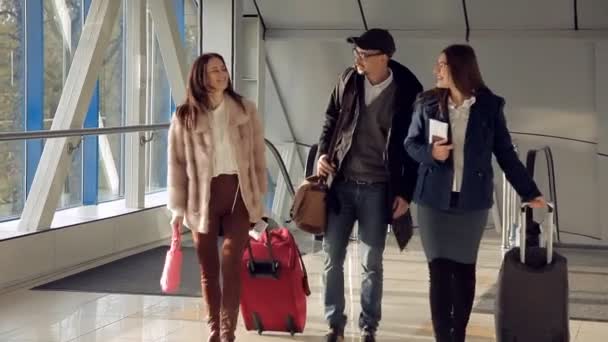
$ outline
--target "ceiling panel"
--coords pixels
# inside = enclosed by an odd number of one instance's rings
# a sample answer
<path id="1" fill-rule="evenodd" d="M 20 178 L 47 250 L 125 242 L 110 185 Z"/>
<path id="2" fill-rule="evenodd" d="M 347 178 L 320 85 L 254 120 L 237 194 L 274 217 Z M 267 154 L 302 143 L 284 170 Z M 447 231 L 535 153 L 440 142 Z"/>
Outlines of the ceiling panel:
<path id="1" fill-rule="evenodd" d="M 242 6 L 244 15 L 252 15 L 257 14 L 253 0 L 242 0 L 243 4 Z"/>
<path id="2" fill-rule="evenodd" d="M 257 0 L 258 5 L 267 27 L 273 29 L 351 29 L 358 30 L 363 28 L 363 24 L 358 6 L 356 0 Z"/>
<path id="3" fill-rule="evenodd" d="M 471 30 L 512 30 L 535 29 L 539 30 L 558 29 L 574 29 L 574 0 L 466 0 Z M 464 20 L 461 0 L 361 0 L 369 27 L 380 27 L 397 30 L 447 30 L 464 28 Z M 363 25 L 357 0 L 257 0 L 261 12 L 268 27 L 276 29 L 342 29 L 361 30 Z M 608 29 L 608 0 L 578 0 L 579 24 L 580 29 Z M 253 0 L 242 0 L 245 14 L 256 14 Z"/>
<path id="4" fill-rule="evenodd" d="M 460 28 L 465 28 L 462 6 L 462 2 L 454 0 L 377 0 L 362 0 L 364 11 L 369 27 L 378 27 L 390 29 L 414 30 L 434 30 Z"/>
<path id="5" fill-rule="evenodd" d="M 573 28 L 573 0 L 467 0 L 467 4 L 471 29 L 569 29 Z"/>
<path id="6" fill-rule="evenodd" d="M 584 29 L 608 29 L 608 0 L 578 0 L 579 28 Z"/>

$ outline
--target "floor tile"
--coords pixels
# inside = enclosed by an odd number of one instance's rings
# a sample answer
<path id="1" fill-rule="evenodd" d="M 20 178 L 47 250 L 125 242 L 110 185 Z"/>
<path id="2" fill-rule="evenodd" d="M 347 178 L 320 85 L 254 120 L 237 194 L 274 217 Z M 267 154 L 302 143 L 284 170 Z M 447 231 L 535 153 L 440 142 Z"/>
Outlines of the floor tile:
<path id="1" fill-rule="evenodd" d="M 0 297 L 0 341 L 43 342 L 173 342 L 206 341 L 207 329 L 204 323 L 205 309 L 202 299 L 196 298 L 88 293 L 20 290 Z M 428 275 L 427 264 L 416 235 L 405 252 L 399 252 L 392 241 L 388 241 L 385 256 L 383 315 L 377 340 L 386 342 L 409 341 L 434 341 L 428 301 Z M 260 341 L 320 341 L 327 328 L 323 318 L 322 301 L 323 284 L 322 280 L 323 256 L 319 251 L 319 244 L 310 241 L 308 253 L 304 257 L 309 273 L 312 294 L 308 300 L 308 314 L 305 332 L 292 337 L 288 334 L 264 332 L 261 336 L 254 332 L 245 331 L 240 316 L 237 337 L 239 341 L 255 342 Z M 346 341 L 359 341 L 359 334 L 356 322 L 360 309 L 359 299 L 361 283 L 360 249 L 354 243 L 349 246 L 348 256 L 345 266 L 345 286 L 346 314 L 349 318 L 346 328 Z M 501 260 L 497 236 L 488 233 L 481 247 L 478 265 L 476 299 L 494 286 Z M 604 283 L 599 284 L 606 260 L 600 261 L 591 253 L 574 254 L 572 267 L 583 274 L 572 284 L 577 289 L 590 292 L 607 290 Z M 570 321 L 572 342 L 586 342 L 605 341 L 608 334 L 608 323 Z M 485 342 L 494 341 L 494 317 L 490 314 L 473 313 L 469 324 L 467 342 Z M 299 240 L 305 241 L 307 236 L 298 236 Z"/>

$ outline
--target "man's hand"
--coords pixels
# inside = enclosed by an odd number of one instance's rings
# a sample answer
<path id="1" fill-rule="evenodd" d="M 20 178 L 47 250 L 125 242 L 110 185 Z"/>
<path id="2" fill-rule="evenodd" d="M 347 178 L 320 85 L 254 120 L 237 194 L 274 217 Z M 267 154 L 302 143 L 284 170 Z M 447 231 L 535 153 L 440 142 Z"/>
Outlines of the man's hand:
<path id="1" fill-rule="evenodd" d="M 394 201 L 393 206 L 393 219 L 396 219 L 406 214 L 409 208 L 409 204 L 408 203 L 403 197 L 397 196 Z"/>
<path id="2" fill-rule="evenodd" d="M 319 160 L 317 164 L 317 175 L 326 178 L 331 175 L 334 175 L 336 171 L 336 168 L 335 164 L 330 162 L 327 155 L 323 154 L 325 155 L 320 156 Z"/>

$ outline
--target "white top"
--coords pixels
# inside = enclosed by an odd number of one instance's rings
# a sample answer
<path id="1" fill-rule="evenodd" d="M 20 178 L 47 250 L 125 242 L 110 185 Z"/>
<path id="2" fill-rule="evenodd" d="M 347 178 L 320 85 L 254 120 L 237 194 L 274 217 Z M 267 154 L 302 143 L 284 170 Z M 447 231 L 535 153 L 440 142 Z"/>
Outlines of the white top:
<path id="1" fill-rule="evenodd" d="M 223 101 L 216 109 L 212 111 L 210 116 L 211 122 L 211 128 L 214 150 L 213 177 L 223 174 L 237 174 L 237 165 L 235 159 L 233 146 L 231 146 L 230 138 L 228 134 L 228 116 L 225 107 L 225 101 Z"/>
<path id="2" fill-rule="evenodd" d="M 473 95 L 473 97 L 466 99 L 460 107 L 456 107 L 450 98 L 448 106 L 449 107 L 450 125 L 453 148 L 454 174 L 452 191 L 456 192 L 460 192 L 462 182 L 464 163 L 464 150 L 467 128 L 471 106 L 475 103 L 476 99 Z"/>
<path id="3" fill-rule="evenodd" d="M 389 71 L 389 75 L 387 79 L 382 82 L 373 86 L 366 76 L 365 81 L 365 102 L 366 106 L 370 104 L 375 99 L 390 85 L 393 80 L 393 74 L 390 68 Z"/>

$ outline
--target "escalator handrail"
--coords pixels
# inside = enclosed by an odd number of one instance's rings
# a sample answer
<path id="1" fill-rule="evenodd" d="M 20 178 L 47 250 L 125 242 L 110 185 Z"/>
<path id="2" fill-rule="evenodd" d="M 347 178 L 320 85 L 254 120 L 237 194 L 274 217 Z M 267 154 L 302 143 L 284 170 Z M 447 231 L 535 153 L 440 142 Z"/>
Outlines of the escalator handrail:
<path id="1" fill-rule="evenodd" d="M 503 185 L 502 192 L 502 216 L 501 220 L 502 242 L 502 247 L 505 249 L 512 247 L 509 239 L 512 235 L 513 224 L 519 219 L 519 206 L 513 185 L 507 180 L 506 173 L 502 172 L 502 178 Z M 519 157 L 519 146 L 514 143 L 513 146 L 514 153 Z"/>
<path id="2" fill-rule="evenodd" d="M 295 188 L 286 166 L 278 150 L 274 144 L 265 138 L 265 144 L 269 149 L 276 160 L 278 164 L 280 171 L 286 183 L 288 191 L 293 199 L 295 195 Z"/>
<path id="3" fill-rule="evenodd" d="M 535 149 L 530 149 L 527 154 L 541 152 L 545 154 L 547 166 L 548 170 L 547 171 L 549 186 L 550 198 L 554 205 L 554 225 L 555 223 L 557 241 L 560 242 L 560 228 L 559 224 L 558 207 L 558 201 L 556 192 L 556 188 L 555 169 L 553 156 L 551 148 L 549 146 L 545 146 Z"/>

